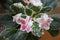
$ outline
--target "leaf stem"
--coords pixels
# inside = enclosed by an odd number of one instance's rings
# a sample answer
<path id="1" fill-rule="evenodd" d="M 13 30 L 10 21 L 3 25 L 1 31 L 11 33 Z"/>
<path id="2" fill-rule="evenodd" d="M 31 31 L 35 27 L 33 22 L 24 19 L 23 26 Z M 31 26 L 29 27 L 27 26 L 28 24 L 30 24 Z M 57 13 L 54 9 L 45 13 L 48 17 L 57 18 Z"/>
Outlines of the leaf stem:
<path id="1" fill-rule="evenodd" d="M 35 10 L 34 12 L 31 8 L 32 12 L 31 17 L 35 14 Z"/>
<path id="2" fill-rule="evenodd" d="M 35 18 L 39 15 L 41 15 L 41 13 L 37 14 L 34 18 Z"/>
<path id="3" fill-rule="evenodd" d="M 27 15 L 26 12 L 26 8 L 24 6 L 24 11 L 25 15 Z"/>
<path id="4" fill-rule="evenodd" d="M 43 6 L 40 7 L 42 8 L 38 7 L 40 8 L 39 12 L 37 12 L 36 16 L 33 18 L 35 18 L 39 15 L 41 15 L 40 11 L 42 10 Z"/>

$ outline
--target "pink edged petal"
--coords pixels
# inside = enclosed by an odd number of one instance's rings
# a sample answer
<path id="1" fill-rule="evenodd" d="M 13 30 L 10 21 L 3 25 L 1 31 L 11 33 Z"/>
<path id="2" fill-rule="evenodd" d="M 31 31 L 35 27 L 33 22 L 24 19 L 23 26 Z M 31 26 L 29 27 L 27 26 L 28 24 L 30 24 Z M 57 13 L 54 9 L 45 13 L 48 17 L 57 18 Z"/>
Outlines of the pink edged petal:
<path id="1" fill-rule="evenodd" d="M 45 30 L 49 30 L 50 29 L 49 25 L 48 27 L 43 27 Z"/>
<path id="2" fill-rule="evenodd" d="M 48 24 L 42 24 L 42 29 L 49 30 L 50 28 L 50 23 L 46 23 Z"/>
<path id="3" fill-rule="evenodd" d="M 21 25 L 21 26 L 20 30 L 25 31 L 26 27 L 25 25 Z"/>
<path id="4" fill-rule="evenodd" d="M 47 22 L 50 23 L 51 21 L 51 19 L 48 19 Z"/>
<path id="5" fill-rule="evenodd" d="M 33 17 L 27 16 L 26 19 L 27 22 L 29 22 L 32 18 Z"/>
<path id="6" fill-rule="evenodd" d="M 29 27 L 27 27 L 26 30 L 27 33 L 31 32 L 33 30 Z"/>
<path id="7" fill-rule="evenodd" d="M 48 20 L 48 23 L 50 23 L 54 20 L 52 18 L 48 18 L 47 22 Z"/>
<path id="8" fill-rule="evenodd" d="M 25 19 L 20 19 L 21 24 L 26 24 L 26 23 Z"/>

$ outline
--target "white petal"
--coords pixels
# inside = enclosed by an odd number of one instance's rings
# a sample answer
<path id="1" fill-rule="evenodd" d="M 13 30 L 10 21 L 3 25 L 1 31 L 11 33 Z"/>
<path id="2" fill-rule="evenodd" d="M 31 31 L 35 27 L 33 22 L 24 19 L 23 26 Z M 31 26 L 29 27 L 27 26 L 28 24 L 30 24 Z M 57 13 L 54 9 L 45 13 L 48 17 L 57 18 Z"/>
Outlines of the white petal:
<path id="1" fill-rule="evenodd" d="M 53 21 L 52 17 L 51 19 L 50 17 L 51 21 Z"/>
<path id="2" fill-rule="evenodd" d="M 40 29 L 42 29 L 42 26 L 40 22 L 39 25 Z"/>
<path id="3" fill-rule="evenodd" d="M 17 22 L 15 23 L 20 24 L 19 20 L 21 17 L 22 13 L 20 13 L 14 16 L 13 17 L 13 22 Z"/>
<path id="4" fill-rule="evenodd" d="M 11 16 L 13 17 L 13 22 L 17 21 L 16 20 L 16 17 L 15 16 Z"/>
<path id="5" fill-rule="evenodd" d="M 13 5 L 20 8 L 23 7 L 24 7 L 22 3 L 20 2 L 18 3 L 14 3 Z"/>
<path id="6" fill-rule="evenodd" d="M 40 23 L 41 19 L 42 18 L 37 18 L 35 21 L 39 23 Z"/>
<path id="7" fill-rule="evenodd" d="M 42 6 L 42 4 L 41 0 L 30 0 L 31 3 L 35 6 Z"/>
<path id="8" fill-rule="evenodd" d="M 49 18 L 47 14 L 43 13 L 45 14 L 42 14 L 41 18 L 44 18 L 46 20 Z"/>
<path id="9" fill-rule="evenodd" d="M 33 21 L 29 21 L 28 24 L 29 28 L 30 27 L 33 25 Z"/>

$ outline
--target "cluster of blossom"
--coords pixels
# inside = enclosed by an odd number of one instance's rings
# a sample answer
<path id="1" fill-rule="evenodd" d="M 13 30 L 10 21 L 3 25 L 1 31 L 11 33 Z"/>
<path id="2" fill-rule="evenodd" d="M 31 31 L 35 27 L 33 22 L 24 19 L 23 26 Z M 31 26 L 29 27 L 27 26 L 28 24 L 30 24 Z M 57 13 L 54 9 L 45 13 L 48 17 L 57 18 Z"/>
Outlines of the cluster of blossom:
<path id="1" fill-rule="evenodd" d="M 30 4 L 30 3 L 34 5 L 35 6 L 42 6 L 43 5 L 41 1 L 42 0 L 23 0 L 25 3 Z M 14 5 L 20 8 L 20 7 L 24 7 L 22 3 L 20 1 L 19 3 L 15 3 L 12 5 Z"/>
<path id="2" fill-rule="evenodd" d="M 42 13 L 41 17 L 39 18 L 35 18 L 34 21 L 32 16 L 28 16 L 27 14 L 26 18 L 22 18 L 21 15 L 22 17 L 22 13 L 20 13 L 14 16 L 13 17 L 13 21 L 20 25 L 21 25 L 20 30 L 25 31 L 28 33 L 32 31 L 33 31 L 32 26 L 34 22 L 36 22 L 40 25 L 38 27 L 41 29 L 49 30 L 50 29 L 50 25 L 53 20 L 53 19 L 46 14 L 47 13 Z M 42 4 L 41 0 L 22 0 L 26 3 L 29 4 L 30 3 L 34 5 L 35 6 L 42 6 Z M 20 7 L 24 7 L 22 3 L 21 2 L 19 3 L 15 3 L 12 5 L 18 6 L 20 9 Z"/>
<path id="3" fill-rule="evenodd" d="M 21 15 L 22 17 L 22 13 L 20 13 L 14 16 L 13 17 L 13 21 L 17 22 L 16 23 L 21 25 L 20 30 L 25 31 L 28 33 L 34 30 L 32 28 L 33 22 L 37 22 L 39 24 L 39 28 L 42 29 L 49 30 L 50 26 L 50 24 L 53 20 L 50 16 L 49 18 L 47 14 L 42 14 L 40 18 L 38 18 L 34 19 L 33 21 L 31 16 L 26 16 L 26 18 L 22 18 Z"/>

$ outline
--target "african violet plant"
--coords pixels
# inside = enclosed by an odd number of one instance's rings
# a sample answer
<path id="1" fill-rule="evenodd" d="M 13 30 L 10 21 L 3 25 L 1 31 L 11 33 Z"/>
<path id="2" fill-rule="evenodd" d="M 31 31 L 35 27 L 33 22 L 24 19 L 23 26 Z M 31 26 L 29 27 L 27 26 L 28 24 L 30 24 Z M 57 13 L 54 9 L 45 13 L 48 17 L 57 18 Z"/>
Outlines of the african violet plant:
<path id="1" fill-rule="evenodd" d="M 51 33 L 52 36 L 56 36 L 57 35 L 59 30 L 58 30 L 60 27 L 59 22 L 60 24 L 60 19 L 56 17 L 51 16 L 53 17 L 49 16 L 48 15 L 47 13 L 52 10 L 56 7 L 56 1 L 54 0 L 11 0 L 14 2 L 9 6 L 10 8 L 10 13 L 9 13 L 4 16 L 0 18 L 0 23 L 6 27 L 4 31 L 1 32 L 1 36 L 4 36 L 2 37 L 8 40 L 39 40 L 40 37 L 44 35 L 44 30 L 46 30 L 50 33 Z"/>

